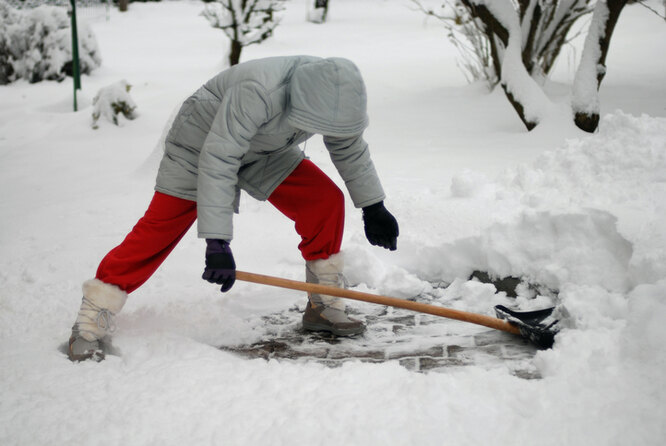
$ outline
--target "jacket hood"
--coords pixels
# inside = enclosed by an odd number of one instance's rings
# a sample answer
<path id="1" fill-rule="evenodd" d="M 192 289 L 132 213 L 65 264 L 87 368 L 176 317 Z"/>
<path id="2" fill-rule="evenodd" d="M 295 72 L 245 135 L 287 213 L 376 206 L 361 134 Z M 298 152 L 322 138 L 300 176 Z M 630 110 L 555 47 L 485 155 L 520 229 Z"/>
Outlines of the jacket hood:
<path id="1" fill-rule="evenodd" d="M 343 58 L 328 58 L 305 64 L 296 68 L 292 76 L 290 87 L 290 110 L 287 118 L 289 123 L 295 127 L 310 132 L 330 136 L 346 137 L 359 134 L 368 126 L 366 89 L 359 70 L 353 62 Z"/>

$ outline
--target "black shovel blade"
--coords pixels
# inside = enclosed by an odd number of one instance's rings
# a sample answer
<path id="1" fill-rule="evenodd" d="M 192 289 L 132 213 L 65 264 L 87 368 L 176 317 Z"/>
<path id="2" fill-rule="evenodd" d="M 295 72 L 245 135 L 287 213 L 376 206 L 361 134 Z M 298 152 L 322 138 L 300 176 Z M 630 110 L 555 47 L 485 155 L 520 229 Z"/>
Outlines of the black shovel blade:
<path id="1" fill-rule="evenodd" d="M 552 347 L 554 343 L 554 338 L 558 331 L 557 324 L 559 320 L 552 316 L 555 307 L 532 311 L 520 311 L 512 310 L 502 305 L 496 305 L 495 312 L 498 318 L 506 320 L 519 328 L 521 335 L 541 349 L 547 349 Z"/>

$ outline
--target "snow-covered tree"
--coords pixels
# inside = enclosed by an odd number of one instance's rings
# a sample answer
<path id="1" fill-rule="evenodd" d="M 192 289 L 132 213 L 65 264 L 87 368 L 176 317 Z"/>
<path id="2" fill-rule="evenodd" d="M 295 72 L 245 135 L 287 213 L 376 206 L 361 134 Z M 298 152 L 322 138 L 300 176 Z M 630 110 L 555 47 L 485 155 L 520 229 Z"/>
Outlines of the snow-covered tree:
<path id="1" fill-rule="evenodd" d="M 273 31 L 280 24 L 281 13 L 284 9 L 283 3 L 287 0 L 218 0 L 207 5 L 201 15 L 207 18 L 213 27 L 222 29 L 230 40 L 229 62 L 232 66 L 239 62 L 243 47 L 260 43 L 270 37 Z"/>
<path id="2" fill-rule="evenodd" d="M 587 5 L 589 0 L 564 0 L 554 1 L 532 0 L 503 0 L 497 1 L 475 0 L 461 0 L 461 4 L 465 6 L 475 18 L 480 20 L 492 48 L 493 64 L 507 97 L 528 130 L 534 128 L 543 118 L 549 107 L 549 101 L 538 82 L 539 77 L 546 75 L 552 67 L 572 25 L 581 16 L 589 11 Z"/>
<path id="3" fill-rule="evenodd" d="M 574 82 L 572 106 L 575 114 L 575 123 L 582 129 L 590 132 L 595 130 L 599 121 L 597 91 L 605 73 L 605 60 L 614 26 L 627 0 L 523 0 L 448 0 L 437 10 L 424 5 L 426 0 L 412 0 L 423 11 L 442 20 L 449 31 L 449 37 L 459 49 L 462 55 L 462 66 L 472 80 L 485 79 L 492 87 L 499 82 L 504 90 L 508 99 L 527 128 L 531 130 L 542 120 L 550 107 L 550 102 L 541 88 L 542 81 L 550 72 L 564 45 L 573 38 L 572 27 L 582 16 L 594 12 L 579 68 Z"/>
<path id="4" fill-rule="evenodd" d="M 429 8 L 422 0 L 412 0 L 425 12 L 442 20 L 449 30 L 449 37 L 459 49 L 463 57 L 463 67 L 473 80 L 485 79 L 492 87 L 499 82 L 520 118 L 529 130 L 537 125 L 548 108 L 549 102 L 540 86 L 541 80 L 549 74 L 563 46 L 571 38 L 570 31 L 577 19 L 591 12 L 590 0 L 456 0 L 448 1 L 438 9 Z"/>
<path id="5" fill-rule="evenodd" d="M 551 70 L 564 44 L 570 39 L 569 32 L 571 28 L 578 19 L 591 12 L 590 0 L 556 0 L 552 1 L 536 0 L 451 0 L 437 1 L 438 8 L 434 8 L 425 0 L 411 0 L 422 10 L 428 14 L 442 20 L 448 32 L 449 39 L 455 44 L 464 60 L 463 67 L 474 80 L 486 80 L 493 86 L 501 79 L 502 69 L 502 59 L 505 49 L 508 45 L 510 27 L 517 23 L 519 27 L 522 61 L 529 74 L 534 77 L 546 76 Z"/>
<path id="6" fill-rule="evenodd" d="M 33 9 L 17 10 L 8 5 L 4 0 L 0 0 L 0 84 L 5 84 L 21 78 L 34 83 L 43 80 L 63 80 L 67 74 L 71 74 L 72 58 L 71 22 L 66 8 L 43 5 Z M 101 60 L 95 36 L 87 25 L 81 24 L 79 28 L 79 52 L 81 73 L 86 74 L 101 64 Z"/>

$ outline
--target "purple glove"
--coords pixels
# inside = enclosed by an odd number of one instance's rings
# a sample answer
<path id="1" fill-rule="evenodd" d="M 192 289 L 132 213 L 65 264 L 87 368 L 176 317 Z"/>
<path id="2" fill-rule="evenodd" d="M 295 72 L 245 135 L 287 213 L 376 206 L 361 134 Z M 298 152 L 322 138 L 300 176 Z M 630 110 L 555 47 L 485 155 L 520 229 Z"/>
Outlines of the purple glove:
<path id="1" fill-rule="evenodd" d="M 366 236 L 369 242 L 373 245 L 379 246 L 393 251 L 397 249 L 397 238 L 399 234 L 399 229 L 397 221 L 394 217 L 384 206 L 383 201 L 363 208 L 363 218 Z"/>
<path id="2" fill-rule="evenodd" d="M 225 292 L 232 288 L 235 281 L 236 266 L 230 246 L 228 242 L 224 240 L 214 239 L 206 239 L 207 246 L 206 251 L 206 266 L 202 278 L 212 283 L 222 285 L 221 291 Z"/>

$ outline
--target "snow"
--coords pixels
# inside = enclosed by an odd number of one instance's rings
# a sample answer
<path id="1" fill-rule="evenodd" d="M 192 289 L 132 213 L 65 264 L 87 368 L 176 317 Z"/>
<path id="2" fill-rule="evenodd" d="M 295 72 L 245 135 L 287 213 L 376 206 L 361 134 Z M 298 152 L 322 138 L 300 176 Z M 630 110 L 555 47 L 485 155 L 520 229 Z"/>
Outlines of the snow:
<path id="1" fill-rule="evenodd" d="M 204 245 L 191 230 L 154 277 L 132 295 L 117 320 L 116 353 L 101 363 L 70 363 L 62 350 L 79 306 L 81 282 L 92 277 L 103 254 L 120 242 L 143 212 L 153 192 L 155 156 L 165 124 L 183 99 L 226 64 L 227 40 L 201 16 L 202 2 L 131 3 L 128 14 L 111 10 L 111 20 L 91 23 L 104 64 L 83 79 L 78 112 L 72 112 L 72 82 L 17 83 L 0 87 L 0 312 L 0 445 L 90 444 L 344 444 L 661 445 L 666 438 L 666 347 L 666 116 L 665 59 L 653 56 L 666 50 L 664 21 L 638 5 L 627 6 L 617 25 L 607 62 L 609 70 L 599 93 L 602 119 L 599 132 L 589 136 L 573 126 L 569 103 L 574 68 L 560 63 L 546 89 L 556 108 L 528 134 L 500 90 L 487 94 L 483 85 L 466 85 L 442 28 L 398 0 L 332 1 L 326 25 L 307 23 L 305 2 L 288 2 L 284 20 L 269 41 L 244 49 L 242 61 L 281 53 L 347 57 L 357 62 L 367 82 L 371 123 L 366 135 L 388 196 L 386 204 L 401 224 L 397 252 L 387 252 L 366 243 L 359 212 L 349 202 L 343 246 L 347 255 L 347 276 L 356 289 L 405 298 L 427 293 L 448 306 L 491 315 L 492 305 L 510 301 L 490 285 L 466 280 L 474 269 L 521 276 L 559 291 L 559 299 L 571 315 L 570 326 L 557 335 L 554 349 L 540 352 L 528 362 L 543 378 L 528 380 L 514 376 L 508 366 L 479 364 L 426 373 L 411 372 L 394 361 L 377 364 L 350 361 L 337 369 L 310 362 L 251 360 L 216 349 L 220 345 L 252 341 L 262 334 L 262 317 L 305 303 L 303 294 L 238 282 L 227 295 L 201 280 Z M 232 248 L 240 269 L 301 280 L 304 273 L 292 224 L 271 207 L 243 196 Z M 92 99 L 101 88 L 123 79 L 130 83 L 139 118 L 91 129 Z M 307 155 L 341 184 L 319 137 L 306 144 Z M 487 329 L 443 320 L 440 329 L 482 333 Z M 526 291 L 517 298 L 523 304 L 549 304 L 554 298 L 545 292 L 533 301 Z"/>

